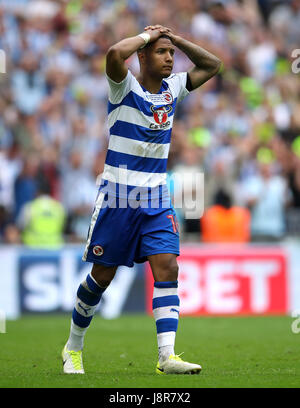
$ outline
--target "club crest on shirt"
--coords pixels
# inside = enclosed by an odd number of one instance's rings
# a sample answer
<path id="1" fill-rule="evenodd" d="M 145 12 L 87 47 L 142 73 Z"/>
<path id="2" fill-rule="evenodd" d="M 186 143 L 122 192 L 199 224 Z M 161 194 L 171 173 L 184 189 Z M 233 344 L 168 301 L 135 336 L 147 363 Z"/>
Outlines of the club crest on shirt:
<path id="1" fill-rule="evenodd" d="M 173 102 L 173 97 L 171 93 L 172 92 L 167 91 L 163 91 L 162 94 L 164 98 L 164 99 L 167 103 L 172 104 Z"/>
<path id="2" fill-rule="evenodd" d="M 156 123 L 157 124 L 151 123 L 150 125 L 150 129 L 163 129 L 169 126 L 170 125 L 170 121 L 168 121 L 168 116 L 172 111 L 173 108 L 170 105 L 159 107 L 152 105 L 150 108 L 153 114 L 154 119 Z"/>
<path id="3" fill-rule="evenodd" d="M 103 248 L 99 245 L 97 245 L 93 247 L 93 254 L 97 256 L 102 256 L 104 252 Z"/>

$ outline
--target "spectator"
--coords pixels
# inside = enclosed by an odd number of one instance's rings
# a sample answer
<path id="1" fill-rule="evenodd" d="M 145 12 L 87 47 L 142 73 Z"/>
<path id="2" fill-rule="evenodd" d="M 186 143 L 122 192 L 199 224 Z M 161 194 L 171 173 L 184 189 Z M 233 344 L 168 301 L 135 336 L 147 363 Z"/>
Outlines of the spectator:
<path id="1" fill-rule="evenodd" d="M 248 64 L 250 68 L 250 76 L 255 79 L 262 83 L 266 81 L 273 76 L 275 69 L 276 52 L 275 45 L 272 41 L 270 37 L 270 33 L 261 26 L 257 27 L 253 30 L 253 43 L 248 50 L 246 56 Z"/>
<path id="2" fill-rule="evenodd" d="M 7 211 L 8 214 L 12 212 L 15 202 L 14 190 L 14 186 L 15 180 L 19 172 L 22 165 L 19 159 L 15 157 L 14 158 L 13 147 L 5 149 L 0 149 L 0 206 L 2 205 Z"/>
<path id="3" fill-rule="evenodd" d="M 37 156 L 32 155 L 25 158 L 23 167 L 21 172 L 18 176 L 15 181 L 14 188 L 14 200 L 15 204 L 14 213 L 15 218 L 17 218 L 22 208 L 27 202 L 32 201 L 35 197 L 37 193 L 37 179 L 39 167 L 40 162 Z"/>
<path id="4" fill-rule="evenodd" d="M 252 204 L 253 220 L 253 231 L 256 235 L 262 203 L 259 196 L 260 186 L 267 186 L 274 195 L 274 202 L 269 204 L 277 218 L 276 236 L 282 236 L 286 230 L 280 214 L 286 209 L 281 199 L 275 211 L 275 199 L 285 184 L 291 189 L 290 212 L 300 207 L 299 161 L 294 150 L 294 140 L 300 133 L 300 78 L 290 70 L 292 49 L 299 48 L 300 0 L 262 0 L 252 1 L 220 0 L 170 0 L 149 2 L 145 0 L 103 1 L 22 0 L 0 1 L 0 48 L 6 52 L 7 73 L 0 76 L 0 206 L 5 208 L 2 218 L 1 241 L 18 242 L 14 214 L 19 216 L 22 206 L 34 199 L 40 178 L 47 180 L 51 187 L 51 197 L 64 203 L 69 221 L 66 239 L 74 241 L 85 240 L 96 193 L 96 178 L 101 169 L 108 141 L 107 106 L 107 82 L 105 76 L 105 55 L 109 47 L 120 39 L 141 32 L 145 26 L 155 23 L 165 24 L 181 35 L 211 51 L 224 62 L 221 73 L 201 87 L 198 93 L 189 95 L 179 109 L 173 128 L 168 171 L 185 174 L 187 184 L 195 172 L 203 172 L 205 176 L 204 198 L 206 211 L 214 205 L 216 195 L 223 193 L 229 195 L 233 206 Z M 276 172 L 267 178 L 257 173 L 256 151 L 262 146 L 266 146 L 274 151 L 277 157 Z M 185 220 L 187 208 L 183 208 L 179 219 L 186 232 L 196 231 L 194 236 L 199 237 L 199 213 L 196 220 Z M 175 72 L 188 70 L 191 62 L 177 49 Z M 261 225 L 260 236 L 271 236 L 267 217 Z M 134 55 L 127 63 L 134 74 L 138 67 L 138 59 Z M 187 147 L 187 142 L 193 142 L 192 149 Z M 246 198 L 243 202 L 242 192 L 244 188 Z"/>
<path id="5" fill-rule="evenodd" d="M 4 206 L 0 205 L 0 245 L 1 243 L 8 244 L 16 244 L 20 243 L 20 236 L 19 231 L 15 224 L 13 222 L 12 216 L 7 211 Z"/>
<path id="6" fill-rule="evenodd" d="M 282 176 L 274 174 L 274 163 L 266 162 L 262 162 L 257 165 L 259 170 L 258 174 L 245 180 L 242 187 L 246 205 L 251 209 L 251 237 L 253 241 L 277 241 L 283 237 L 285 232 L 285 210 L 287 203 L 287 194 L 288 194 L 286 181 Z"/>
<path id="7" fill-rule="evenodd" d="M 70 238 L 73 242 L 83 242 L 86 238 L 91 215 L 93 209 L 97 191 L 95 180 L 90 170 L 83 166 L 83 158 L 81 152 L 74 149 L 70 154 L 69 159 L 69 165 L 65 167 L 63 176 L 62 193 L 62 200 L 67 211 L 68 215 L 68 223 Z"/>
<path id="8" fill-rule="evenodd" d="M 17 222 L 19 228 L 22 232 L 22 240 L 25 245 L 35 248 L 56 249 L 60 247 L 64 242 L 63 231 L 64 233 L 65 215 L 65 211 L 63 205 L 58 201 L 50 197 L 50 189 L 47 183 L 41 183 L 37 189 L 37 195 L 35 199 L 26 203 L 18 217 Z"/>
<path id="9" fill-rule="evenodd" d="M 289 163 L 290 165 L 288 173 L 288 179 L 289 187 L 291 191 L 292 199 L 292 204 L 294 208 L 300 209 L 300 135 L 293 141 L 292 148 L 293 152 L 289 154 L 290 159 Z"/>
<path id="10" fill-rule="evenodd" d="M 190 145 L 184 147 L 181 156 L 181 162 L 174 166 L 174 167 L 170 173 L 170 176 L 174 184 L 174 204 L 180 205 L 181 208 L 176 208 L 177 213 L 182 224 L 184 233 L 197 233 L 199 236 L 199 220 L 203 211 L 203 204 L 200 202 L 203 201 L 204 188 L 203 181 L 204 183 L 203 166 L 200 164 L 203 159 L 203 149 Z"/>
<path id="11" fill-rule="evenodd" d="M 205 208 L 209 208 L 214 204 L 214 200 L 220 190 L 229 195 L 231 201 L 234 202 L 235 196 L 235 187 L 234 158 L 233 153 L 231 149 L 224 149 L 222 156 L 220 152 L 216 157 L 211 159 L 211 168 L 207 169 L 205 177 Z"/>
<path id="12" fill-rule="evenodd" d="M 232 242 L 237 243 L 248 242 L 250 239 L 250 222 L 251 216 L 249 210 L 243 207 L 233 206 L 229 194 L 220 189 L 216 194 L 214 200 L 214 205 L 206 210 L 201 220 L 202 242 L 208 243 Z"/>
<path id="13" fill-rule="evenodd" d="M 30 115 L 36 112 L 46 94 L 45 82 L 44 77 L 40 71 L 38 60 L 33 53 L 27 52 L 22 59 L 20 67 L 13 72 L 12 79 L 12 88 L 13 98 L 16 105 L 20 112 Z"/>

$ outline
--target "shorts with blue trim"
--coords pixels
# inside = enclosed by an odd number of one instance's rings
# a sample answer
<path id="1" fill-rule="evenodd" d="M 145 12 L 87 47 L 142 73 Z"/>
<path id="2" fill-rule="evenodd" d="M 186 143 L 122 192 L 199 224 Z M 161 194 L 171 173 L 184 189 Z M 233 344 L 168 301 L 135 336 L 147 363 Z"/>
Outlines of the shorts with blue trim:
<path id="1" fill-rule="evenodd" d="M 131 267 L 136 263 L 141 263 L 146 261 L 148 256 L 156 254 L 165 253 L 180 254 L 179 247 L 179 234 L 175 211 L 171 204 L 166 208 L 144 208 L 141 206 L 137 208 L 132 208 L 129 206 L 126 208 L 103 206 L 103 198 L 100 193 L 98 196 L 90 225 L 86 247 L 82 260 L 88 262 L 110 266 L 116 266 L 123 265 Z"/>

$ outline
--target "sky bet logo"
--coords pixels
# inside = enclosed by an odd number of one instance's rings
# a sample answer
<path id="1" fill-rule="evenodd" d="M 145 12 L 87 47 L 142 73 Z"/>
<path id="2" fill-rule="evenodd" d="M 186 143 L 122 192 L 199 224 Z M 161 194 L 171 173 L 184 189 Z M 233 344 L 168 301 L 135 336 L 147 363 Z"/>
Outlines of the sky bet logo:
<path id="1" fill-rule="evenodd" d="M 4 50 L 0 49 L 0 74 L 2 73 L 6 73 L 6 55 Z"/>

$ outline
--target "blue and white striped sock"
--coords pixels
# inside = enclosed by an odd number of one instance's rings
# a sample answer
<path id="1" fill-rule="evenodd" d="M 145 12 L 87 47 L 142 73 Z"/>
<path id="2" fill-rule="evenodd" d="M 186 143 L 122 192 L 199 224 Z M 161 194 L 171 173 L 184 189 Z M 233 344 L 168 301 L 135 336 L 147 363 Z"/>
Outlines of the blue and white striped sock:
<path id="1" fill-rule="evenodd" d="M 83 347 L 84 337 L 92 319 L 96 309 L 101 299 L 102 295 L 106 288 L 101 288 L 90 274 L 86 278 L 80 285 L 77 292 L 77 296 L 74 309 L 72 315 L 70 335 L 67 344 L 67 349 L 77 351 L 81 350 Z"/>
<path id="2" fill-rule="evenodd" d="M 166 282 L 154 282 L 153 300 L 152 302 L 153 314 L 155 319 L 157 332 L 157 337 L 159 352 L 159 361 L 166 359 L 172 354 L 175 354 L 174 349 L 176 332 L 178 327 L 179 311 L 179 307 L 180 303 L 178 295 L 178 281 L 170 281 Z"/>

